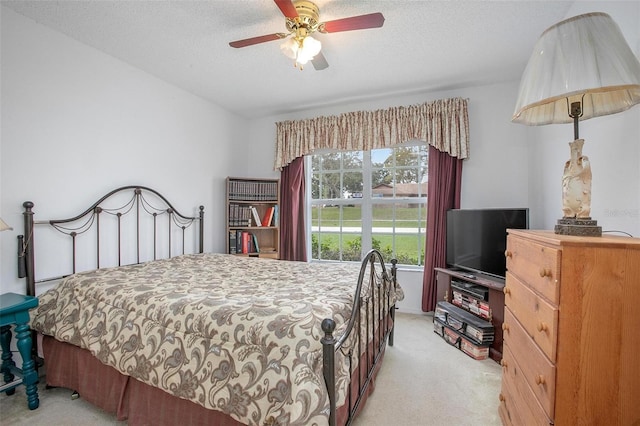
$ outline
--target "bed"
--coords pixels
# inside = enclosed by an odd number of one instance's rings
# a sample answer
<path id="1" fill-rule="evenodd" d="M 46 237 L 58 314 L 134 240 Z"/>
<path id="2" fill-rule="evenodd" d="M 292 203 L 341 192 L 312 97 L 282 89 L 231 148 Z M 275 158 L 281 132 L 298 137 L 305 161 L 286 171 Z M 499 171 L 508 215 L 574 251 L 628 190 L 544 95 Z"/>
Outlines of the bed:
<path id="1" fill-rule="evenodd" d="M 46 370 L 47 385 L 74 389 L 85 399 L 131 424 L 301 425 L 350 424 L 374 388 L 375 378 L 388 344 L 393 344 L 395 302 L 403 297 L 397 282 L 395 260 L 388 270 L 379 251 L 370 251 L 359 264 L 290 262 L 203 252 L 204 209 L 200 207 L 194 216 L 182 215 L 156 190 L 140 186 L 128 186 L 111 191 L 79 215 L 63 220 L 35 221 L 32 202 L 25 202 L 25 236 L 20 253 L 28 294 L 36 295 L 36 284 L 49 280 L 35 280 L 35 228 L 54 228 L 68 236 L 72 273 L 61 277 L 56 285 L 39 295 L 40 306 L 31 312 L 31 327 L 42 336 L 41 352 Z M 79 255 L 88 251 L 78 241 L 80 235 L 89 235 L 96 248 L 90 253 L 96 264 L 93 269 L 78 271 Z M 102 260 L 107 242 L 116 247 L 109 256 L 117 260 L 114 266 L 105 266 Z M 153 243 L 145 246 L 144 229 L 150 232 Z M 125 231 L 132 231 L 135 243 L 126 243 Z M 106 226 L 105 212 L 116 224 Z M 114 234 L 110 237 L 101 235 L 100 227 Z M 119 200 L 116 207 L 106 205 L 113 199 Z M 196 237 L 189 239 L 186 231 L 192 231 Z M 38 251 L 38 261 L 47 256 Z"/>

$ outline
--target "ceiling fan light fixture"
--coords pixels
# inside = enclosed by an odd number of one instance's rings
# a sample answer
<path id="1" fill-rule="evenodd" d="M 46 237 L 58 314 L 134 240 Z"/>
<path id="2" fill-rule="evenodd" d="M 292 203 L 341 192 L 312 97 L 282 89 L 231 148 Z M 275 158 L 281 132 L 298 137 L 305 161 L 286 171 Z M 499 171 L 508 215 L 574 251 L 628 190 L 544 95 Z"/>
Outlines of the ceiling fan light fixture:
<path id="1" fill-rule="evenodd" d="M 321 42 L 310 36 L 300 38 L 293 36 L 288 38 L 281 44 L 280 48 L 284 55 L 295 61 L 294 65 L 302 70 L 302 65 L 304 65 L 315 57 L 321 51 Z"/>
<path id="2" fill-rule="evenodd" d="M 298 48 L 298 43 L 295 39 L 295 37 L 287 37 L 284 42 L 280 45 L 280 49 L 284 55 L 291 59 L 296 59 Z"/>
<path id="3" fill-rule="evenodd" d="M 328 68 L 328 63 L 320 52 L 322 43 L 309 35 L 316 32 L 325 33 L 332 33 L 382 27 L 384 20 L 382 13 L 378 12 L 321 22 L 319 7 L 310 0 L 274 0 L 277 6 L 285 17 L 285 25 L 288 33 L 281 32 L 229 42 L 229 45 L 234 48 L 240 48 L 277 40 L 285 39 L 280 47 L 283 54 L 294 61 L 294 66 L 302 70 L 305 63 L 312 61 L 314 68 L 319 71 Z"/>
<path id="4" fill-rule="evenodd" d="M 309 60 L 313 59 L 321 50 L 321 42 L 318 40 L 310 36 L 306 36 L 302 41 L 302 49 L 298 53 L 298 59 L 305 60 L 305 64 Z"/>

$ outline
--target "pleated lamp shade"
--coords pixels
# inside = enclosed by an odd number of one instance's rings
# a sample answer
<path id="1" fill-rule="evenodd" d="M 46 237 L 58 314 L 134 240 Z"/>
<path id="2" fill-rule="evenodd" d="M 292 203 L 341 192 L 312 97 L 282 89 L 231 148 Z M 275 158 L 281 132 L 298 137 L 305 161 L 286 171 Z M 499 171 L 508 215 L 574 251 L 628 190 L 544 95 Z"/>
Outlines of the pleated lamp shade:
<path id="1" fill-rule="evenodd" d="M 568 111 L 572 102 L 582 101 L 582 114 L 580 120 L 621 112 L 640 102 L 640 63 L 625 40 L 620 29 L 610 16 L 604 13 L 591 13 L 573 17 L 552 26 L 543 33 L 535 46 L 521 80 L 519 93 L 512 121 L 529 125 L 539 125 L 574 122 Z"/>

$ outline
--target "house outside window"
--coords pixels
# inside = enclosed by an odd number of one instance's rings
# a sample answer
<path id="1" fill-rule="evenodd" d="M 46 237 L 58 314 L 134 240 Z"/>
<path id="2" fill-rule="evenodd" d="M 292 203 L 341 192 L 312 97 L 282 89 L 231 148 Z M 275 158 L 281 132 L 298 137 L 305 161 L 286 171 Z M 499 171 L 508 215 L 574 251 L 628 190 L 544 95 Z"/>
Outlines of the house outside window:
<path id="1" fill-rule="evenodd" d="M 315 261 L 359 261 L 372 248 L 378 249 L 387 262 L 396 257 L 401 265 L 423 266 L 426 234 L 427 166 L 427 146 L 422 142 L 391 148 L 363 151 L 322 152 L 307 157 L 307 198 L 310 212 L 307 223 L 309 258 Z"/>

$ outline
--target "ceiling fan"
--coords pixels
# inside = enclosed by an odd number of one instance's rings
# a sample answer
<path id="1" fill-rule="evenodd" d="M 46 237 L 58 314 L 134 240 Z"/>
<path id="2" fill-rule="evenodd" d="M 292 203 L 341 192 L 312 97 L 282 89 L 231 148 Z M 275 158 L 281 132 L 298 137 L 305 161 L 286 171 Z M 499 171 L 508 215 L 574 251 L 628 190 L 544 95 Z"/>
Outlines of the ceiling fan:
<path id="1" fill-rule="evenodd" d="M 321 22 L 319 18 L 319 8 L 309 0 L 273 0 L 286 18 L 285 23 L 288 33 L 276 33 L 229 42 L 230 47 L 239 48 L 281 39 L 287 39 L 281 46 L 282 53 L 294 60 L 294 65 L 302 70 L 304 64 L 310 60 L 316 70 L 323 70 L 329 66 L 321 51 L 321 43 L 310 35 L 315 32 L 330 33 L 382 27 L 385 18 L 380 12 Z"/>

